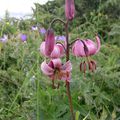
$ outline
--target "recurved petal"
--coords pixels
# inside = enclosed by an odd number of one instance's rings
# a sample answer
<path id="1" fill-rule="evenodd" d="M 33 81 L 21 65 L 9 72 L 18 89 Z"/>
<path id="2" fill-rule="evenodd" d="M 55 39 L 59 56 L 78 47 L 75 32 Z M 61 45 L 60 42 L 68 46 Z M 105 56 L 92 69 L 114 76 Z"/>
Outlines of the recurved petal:
<path id="1" fill-rule="evenodd" d="M 55 45 L 53 50 L 50 56 L 52 58 L 59 58 L 61 54 L 60 53 L 60 48 L 56 45 Z"/>
<path id="2" fill-rule="evenodd" d="M 97 48 L 96 53 L 99 52 L 101 46 L 100 39 L 97 35 L 96 38 Z"/>
<path id="3" fill-rule="evenodd" d="M 64 44 L 62 47 L 62 45 L 58 43 L 56 44 L 59 48 L 60 52 L 60 57 L 64 56 L 65 52 Z"/>
<path id="4" fill-rule="evenodd" d="M 82 57 L 86 56 L 83 43 L 79 40 L 75 42 L 72 48 L 72 51 L 73 55 L 77 56 L 78 57 Z"/>
<path id="5" fill-rule="evenodd" d="M 96 53 L 97 47 L 96 43 L 89 39 L 85 40 L 84 41 L 88 49 L 88 55 L 94 55 Z"/>
<path id="6" fill-rule="evenodd" d="M 46 56 L 45 51 L 45 42 L 42 42 L 40 46 L 40 51 L 42 55 Z"/>
<path id="7" fill-rule="evenodd" d="M 49 66 L 46 62 L 45 60 L 43 63 L 42 61 L 41 68 L 42 72 L 46 75 L 49 76 L 54 74 L 54 69 Z"/>
<path id="8" fill-rule="evenodd" d="M 61 59 L 57 58 L 58 59 L 52 59 L 51 61 L 53 64 L 54 68 L 60 68 L 62 64 Z"/>

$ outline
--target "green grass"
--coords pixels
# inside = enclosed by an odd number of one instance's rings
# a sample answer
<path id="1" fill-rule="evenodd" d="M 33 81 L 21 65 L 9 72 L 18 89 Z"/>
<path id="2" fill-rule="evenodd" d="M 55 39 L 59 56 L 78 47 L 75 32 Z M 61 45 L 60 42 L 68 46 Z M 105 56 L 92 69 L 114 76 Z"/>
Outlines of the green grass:
<path id="1" fill-rule="evenodd" d="M 65 83 L 62 81 L 56 81 L 60 83 L 60 89 L 52 89 L 51 84 L 51 80 L 47 77 L 43 75 L 40 69 L 40 65 L 44 58 L 39 51 L 39 46 L 42 41 L 43 37 L 39 36 L 38 32 L 33 32 L 29 30 L 23 31 L 28 34 L 28 39 L 26 43 L 21 42 L 19 38 L 12 38 L 11 35 L 7 43 L 5 44 L 0 43 L 0 50 L 1 48 L 0 55 L 0 120 L 69 120 L 71 115 L 70 114 L 68 99 L 66 93 Z M 100 52 L 94 56 L 92 56 L 92 59 L 96 60 L 97 64 L 97 68 L 95 72 L 91 74 L 88 70 L 84 78 L 84 73 L 81 73 L 79 69 L 79 65 L 81 61 L 86 60 L 83 58 L 76 58 L 71 55 L 70 57 L 73 67 L 72 74 L 71 87 L 71 91 L 74 110 L 76 114 L 76 120 L 120 120 L 120 50 L 119 46 L 110 43 L 109 41 L 114 39 L 107 37 L 105 43 L 101 34 L 101 40 L 102 44 Z M 72 38 L 79 35 L 82 39 L 88 37 L 93 38 L 95 32 L 101 29 L 100 23 L 104 26 L 104 24 L 98 22 L 103 21 L 98 19 L 100 21 L 96 21 L 91 24 L 88 30 L 88 26 L 89 20 L 84 24 L 79 26 L 79 31 L 76 32 L 74 27 L 73 32 L 70 34 Z M 15 36 L 18 31 L 14 32 Z"/>

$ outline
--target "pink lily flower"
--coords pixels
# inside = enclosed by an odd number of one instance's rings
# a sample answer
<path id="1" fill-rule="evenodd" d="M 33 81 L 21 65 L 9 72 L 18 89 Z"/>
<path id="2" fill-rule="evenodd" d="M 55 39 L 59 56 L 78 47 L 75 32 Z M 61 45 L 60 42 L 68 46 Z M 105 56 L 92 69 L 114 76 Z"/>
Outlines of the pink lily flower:
<path id="1" fill-rule="evenodd" d="M 52 79 L 67 80 L 69 82 L 70 82 L 71 76 L 72 65 L 70 61 L 68 61 L 63 65 L 60 59 L 58 57 L 57 59 L 53 59 L 48 63 L 47 64 L 45 60 L 41 65 L 41 69 L 43 73 Z"/>
<path id="2" fill-rule="evenodd" d="M 101 44 L 100 46 L 100 40 L 98 36 L 96 36 L 96 43 L 89 39 L 85 40 L 77 40 L 74 44 L 72 48 L 72 51 L 73 55 L 77 56 L 78 57 L 84 57 L 93 55 L 99 52 Z"/>
<path id="3" fill-rule="evenodd" d="M 56 44 L 55 44 L 53 49 L 49 55 L 46 54 L 46 48 L 45 47 L 46 43 L 44 42 L 42 42 L 40 46 L 40 50 L 41 54 L 47 57 L 49 57 L 53 59 L 61 57 L 64 55 L 65 51 L 62 45 L 58 43 Z"/>
<path id="4" fill-rule="evenodd" d="M 65 11 L 66 19 L 68 20 L 72 20 L 74 17 L 75 13 L 75 9 L 74 0 L 65 0 Z"/>
<path id="5" fill-rule="evenodd" d="M 52 58 L 52 59 L 62 57 L 64 55 L 64 51 L 65 51 L 63 46 L 61 45 L 63 44 L 57 43 L 56 45 L 55 40 L 55 38 L 53 30 L 49 29 L 48 29 L 45 37 L 45 41 L 41 43 L 43 44 L 40 45 L 40 51 L 44 56 Z"/>

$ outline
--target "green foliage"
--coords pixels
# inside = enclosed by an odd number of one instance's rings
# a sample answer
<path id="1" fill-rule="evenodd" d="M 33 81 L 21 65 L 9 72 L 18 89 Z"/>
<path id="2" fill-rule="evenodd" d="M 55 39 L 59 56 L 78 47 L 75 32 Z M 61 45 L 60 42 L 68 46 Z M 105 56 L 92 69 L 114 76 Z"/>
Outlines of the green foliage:
<path id="1" fill-rule="evenodd" d="M 43 60 L 43 55 L 42 57 L 38 50 L 41 42 L 44 37 L 39 35 L 38 31 L 31 31 L 31 26 L 36 24 L 40 26 L 47 28 L 49 23 L 53 18 L 60 17 L 64 20 L 64 0 L 56 0 L 47 3 L 46 5 L 35 4 L 35 9 L 33 9 L 33 18 L 26 20 L 17 20 L 13 18 L 9 18 L 9 13 L 0 23 L 0 30 L 1 36 L 6 33 L 9 35 L 8 42 L 6 43 L 0 43 L 0 110 L 0 120 L 69 120 L 71 116 L 70 115 L 69 105 L 66 93 L 65 85 L 63 81 L 57 81 L 56 80 L 56 84 L 60 82 L 60 89 L 52 89 L 51 84 L 51 80 L 42 74 L 40 70 L 40 64 Z M 84 39 L 89 38 L 94 40 L 95 33 L 99 33 L 101 40 L 102 45 L 100 51 L 97 55 L 92 57 L 97 61 L 97 68 L 94 74 L 87 71 L 85 77 L 79 70 L 79 65 L 83 58 L 76 58 L 71 55 L 70 57 L 73 65 L 71 87 L 71 91 L 74 110 L 76 120 L 120 120 L 120 46 L 120 32 L 119 11 L 120 7 L 119 0 L 75 0 L 76 8 L 76 18 L 71 22 L 69 27 L 70 33 L 70 40 L 73 41 L 77 37 Z M 53 27 L 55 31 L 55 34 L 64 34 L 64 27 L 59 24 L 55 24 Z M 19 38 L 17 38 L 17 34 L 22 32 L 27 34 L 28 36 L 27 42 L 21 42 Z"/>

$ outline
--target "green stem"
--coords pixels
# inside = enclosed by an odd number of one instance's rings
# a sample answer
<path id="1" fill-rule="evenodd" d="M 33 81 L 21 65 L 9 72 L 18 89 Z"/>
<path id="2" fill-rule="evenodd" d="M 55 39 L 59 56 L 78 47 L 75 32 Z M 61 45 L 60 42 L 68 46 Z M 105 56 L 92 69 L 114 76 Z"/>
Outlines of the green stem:
<path id="1" fill-rule="evenodd" d="M 66 82 L 66 89 L 68 97 L 70 107 L 70 111 L 72 116 L 72 120 L 75 120 L 74 113 L 73 109 L 72 100 L 70 89 L 70 84 L 67 80 Z"/>
<path id="2" fill-rule="evenodd" d="M 40 115 L 39 104 L 39 93 L 40 95 L 39 90 L 39 78 L 37 81 L 37 107 L 36 105 L 37 109 L 37 120 L 40 120 L 40 116 L 39 113 Z"/>
<path id="3" fill-rule="evenodd" d="M 52 25 L 56 22 L 61 22 L 64 26 L 66 23 L 64 21 L 59 18 L 55 18 L 57 19 L 53 19 L 51 23 L 49 28 L 51 28 Z"/>

